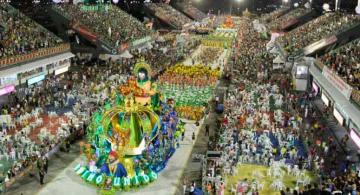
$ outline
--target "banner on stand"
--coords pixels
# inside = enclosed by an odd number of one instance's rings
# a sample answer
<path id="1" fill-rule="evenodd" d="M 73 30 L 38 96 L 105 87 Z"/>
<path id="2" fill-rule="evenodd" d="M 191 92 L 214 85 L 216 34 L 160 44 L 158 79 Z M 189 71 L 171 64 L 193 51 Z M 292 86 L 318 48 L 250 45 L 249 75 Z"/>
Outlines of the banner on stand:
<path id="1" fill-rule="evenodd" d="M 341 93 L 349 100 L 350 99 L 353 88 L 344 81 L 334 72 L 330 70 L 330 69 L 325 66 L 323 69 L 323 75 L 328 81 L 329 82 Z"/>

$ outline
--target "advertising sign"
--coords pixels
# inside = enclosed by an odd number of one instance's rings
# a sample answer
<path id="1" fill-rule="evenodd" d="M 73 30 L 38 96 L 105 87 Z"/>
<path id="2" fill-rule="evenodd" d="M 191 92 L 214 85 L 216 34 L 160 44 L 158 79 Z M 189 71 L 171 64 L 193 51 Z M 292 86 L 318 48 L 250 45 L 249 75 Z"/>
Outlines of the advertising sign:
<path id="1" fill-rule="evenodd" d="M 330 101 L 327 96 L 323 93 L 322 92 L 321 99 L 327 107 L 328 106 L 330 105 Z"/>
<path id="2" fill-rule="evenodd" d="M 1 89 L 0 90 L 0 96 L 11 93 L 11 92 L 15 91 L 15 85 L 10 85 L 5 87 Z"/>
<path id="3" fill-rule="evenodd" d="M 41 81 L 45 79 L 45 75 L 43 74 L 38 76 L 37 76 L 30 79 L 28 79 L 27 83 L 29 84 L 27 85 L 32 85 L 33 84 Z"/>
<path id="4" fill-rule="evenodd" d="M 352 87 L 349 85 L 339 77 L 336 73 L 332 71 L 328 68 L 325 66 L 324 65 L 323 71 L 323 75 L 328 81 L 329 82 L 337 89 L 338 89 L 341 94 L 342 94 L 349 100 L 351 96 L 352 91 Z"/>
<path id="5" fill-rule="evenodd" d="M 54 71 L 56 72 L 53 74 L 57 75 L 67 72 L 69 70 L 69 66 L 65 66 L 65 67 L 60 68 Z"/>
<path id="6" fill-rule="evenodd" d="M 320 87 L 318 85 L 314 80 L 312 83 L 312 88 L 314 92 L 314 95 L 317 96 L 318 95 L 320 91 Z"/>
<path id="7" fill-rule="evenodd" d="M 350 138 L 352 139 L 359 149 L 360 149 L 360 135 L 354 130 L 356 129 L 351 129 L 350 132 Z"/>
<path id="8" fill-rule="evenodd" d="M 304 50 L 304 54 L 307 55 L 311 54 L 311 53 L 315 52 L 315 51 L 325 47 L 326 46 L 330 45 L 336 42 L 337 41 L 337 37 L 334 35 L 332 36 L 331 36 L 327 38 L 322 39 L 307 46 L 302 50 Z"/>
<path id="9" fill-rule="evenodd" d="M 335 108 L 334 109 L 333 114 L 335 118 L 336 118 L 340 125 L 343 125 L 344 122 L 344 118 L 339 111 Z"/>
<path id="10" fill-rule="evenodd" d="M 17 78 L 17 74 L 12 74 L 14 75 L 9 75 L 4 77 L 0 77 L 0 86 L 2 86 L 14 84 L 16 83 L 18 79 Z"/>
<path id="11" fill-rule="evenodd" d="M 141 44 L 145 43 L 151 40 L 151 37 L 150 36 L 146 36 L 146 37 L 139 39 L 136 40 L 132 42 L 132 46 L 134 47 Z"/>
<path id="12" fill-rule="evenodd" d="M 89 40 L 93 42 L 96 42 L 97 38 L 97 36 L 88 29 L 86 27 L 82 26 L 81 26 L 77 23 L 73 25 L 73 29 L 77 31 L 83 36 Z"/>

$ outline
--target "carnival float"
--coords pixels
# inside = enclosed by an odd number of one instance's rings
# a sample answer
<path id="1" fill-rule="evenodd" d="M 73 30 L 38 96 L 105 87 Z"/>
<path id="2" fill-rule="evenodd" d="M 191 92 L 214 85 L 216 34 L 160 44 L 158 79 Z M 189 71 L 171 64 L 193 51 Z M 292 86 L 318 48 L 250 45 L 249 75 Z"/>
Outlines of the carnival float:
<path id="1" fill-rule="evenodd" d="M 235 39 L 237 35 L 237 29 L 233 28 L 223 27 L 219 28 L 217 28 L 214 32 L 202 40 L 202 45 L 210 47 L 226 48 L 232 44 Z"/>
<path id="2" fill-rule="evenodd" d="M 141 59 L 135 66 L 134 71 L 134 77 L 130 77 L 127 83 L 117 88 L 116 94 L 110 99 L 105 100 L 105 105 L 93 114 L 91 123 L 88 128 L 87 135 L 87 139 L 88 143 L 83 146 L 83 150 L 86 157 L 86 162 L 77 165 L 74 170 L 84 181 L 90 184 L 98 186 L 101 194 L 112 194 L 120 190 L 125 191 L 143 186 L 156 180 L 159 172 L 165 168 L 168 161 L 179 145 L 177 139 L 184 130 L 184 125 L 178 118 L 172 101 L 162 102 L 158 93 L 156 84 L 152 82 L 149 74 L 151 71 L 150 66 Z"/>

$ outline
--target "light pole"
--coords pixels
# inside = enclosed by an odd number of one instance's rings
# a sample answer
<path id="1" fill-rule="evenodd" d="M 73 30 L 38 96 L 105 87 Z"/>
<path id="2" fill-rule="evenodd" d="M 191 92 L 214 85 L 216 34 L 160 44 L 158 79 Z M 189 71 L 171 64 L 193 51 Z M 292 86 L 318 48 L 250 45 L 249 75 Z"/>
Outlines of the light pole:
<path id="1" fill-rule="evenodd" d="M 335 11 L 338 11 L 340 9 L 341 1 L 342 0 L 335 0 Z"/>
<path id="2" fill-rule="evenodd" d="M 232 15 L 233 3 L 233 1 L 235 1 L 239 3 L 240 3 L 244 0 L 230 0 L 230 15 Z"/>
<path id="3" fill-rule="evenodd" d="M 288 4 L 289 2 L 289 0 L 282 0 L 284 6 Z"/>

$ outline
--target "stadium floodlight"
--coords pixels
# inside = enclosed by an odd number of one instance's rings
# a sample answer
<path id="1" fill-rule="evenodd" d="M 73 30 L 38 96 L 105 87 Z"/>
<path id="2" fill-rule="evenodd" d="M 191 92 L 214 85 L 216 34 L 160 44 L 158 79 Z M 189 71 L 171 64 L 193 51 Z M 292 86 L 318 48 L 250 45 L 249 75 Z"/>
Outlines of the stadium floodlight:
<path id="1" fill-rule="evenodd" d="M 112 0 L 113 3 L 116 4 L 120 1 L 118 0 Z"/>
<path id="2" fill-rule="evenodd" d="M 357 14 L 359 14 L 360 16 L 360 5 L 358 5 L 355 10 Z"/>
<path id="3" fill-rule="evenodd" d="M 299 3 L 294 3 L 294 7 L 296 8 L 299 7 Z"/>
<path id="4" fill-rule="evenodd" d="M 290 1 L 288 0 L 283 0 L 283 3 L 288 3 Z"/>
<path id="5" fill-rule="evenodd" d="M 330 5 L 328 3 L 324 3 L 326 4 L 323 4 L 323 10 L 326 11 L 330 11 Z"/>

